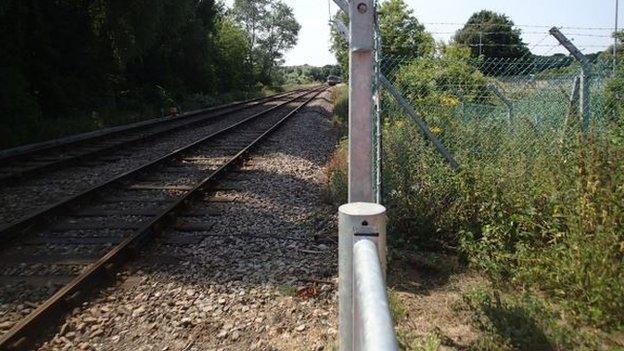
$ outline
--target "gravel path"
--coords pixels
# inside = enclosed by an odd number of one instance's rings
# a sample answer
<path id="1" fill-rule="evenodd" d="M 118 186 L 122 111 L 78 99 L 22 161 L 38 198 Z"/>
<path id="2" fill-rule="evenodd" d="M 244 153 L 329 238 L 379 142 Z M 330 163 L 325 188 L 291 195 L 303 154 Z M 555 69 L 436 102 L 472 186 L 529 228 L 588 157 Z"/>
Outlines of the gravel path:
<path id="1" fill-rule="evenodd" d="M 337 142 L 329 120 L 329 91 L 308 108 L 294 117 L 274 135 L 236 172 L 222 182 L 215 193 L 206 195 L 206 201 L 193 205 L 181 220 L 207 224 L 208 230 L 197 232 L 172 230 L 162 235 L 158 242 L 122 273 L 118 286 L 107 289 L 96 298 L 73 311 L 57 334 L 42 346 L 42 350 L 318 350 L 332 349 L 337 333 L 336 321 L 337 317 L 336 275 L 337 265 L 336 224 L 332 207 L 321 203 L 322 192 L 326 179 L 323 167 Z"/>
<path id="2" fill-rule="evenodd" d="M 6 224 L 22 217 L 34 210 L 54 203 L 62 199 L 85 190 L 115 176 L 158 158 L 191 142 L 234 123 L 286 100 L 286 99 L 270 102 L 237 112 L 230 116 L 189 129 L 183 130 L 142 143 L 96 158 L 89 164 L 66 168 L 29 179 L 18 184 L 0 187 L 0 225 Z"/>

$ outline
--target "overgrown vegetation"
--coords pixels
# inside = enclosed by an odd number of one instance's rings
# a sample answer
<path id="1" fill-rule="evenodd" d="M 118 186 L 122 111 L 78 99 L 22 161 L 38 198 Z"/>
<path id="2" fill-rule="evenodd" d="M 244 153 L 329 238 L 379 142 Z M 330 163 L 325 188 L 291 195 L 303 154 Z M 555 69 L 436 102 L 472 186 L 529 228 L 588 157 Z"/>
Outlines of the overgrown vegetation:
<path id="1" fill-rule="evenodd" d="M 464 50 L 449 45 L 439 58 L 420 57 L 403 63 L 388 73 L 428 122 L 433 132 L 449 145 L 462 166 L 459 172 L 452 171 L 430 144 L 422 138 L 419 129 L 386 97 L 384 126 L 384 203 L 389 209 L 391 246 L 414 250 L 443 250 L 456 252 L 475 268 L 487 275 L 494 284 L 495 290 L 478 291 L 466 297 L 465 307 L 475 315 L 475 323 L 486 336 L 475 349 L 593 349 L 618 344 L 605 339 L 624 330 L 624 219 L 624 134 L 621 101 L 624 91 L 622 65 L 604 86 L 596 85 L 592 93 L 594 104 L 600 104 L 593 115 L 601 124 L 585 135 L 576 126 L 565 131 L 560 120 L 549 120 L 539 128 L 526 112 L 535 109 L 548 116 L 553 114 L 561 95 L 555 91 L 521 93 L 509 85 L 510 92 L 516 101 L 518 128 L 510 128 L 505 118 L 490 118 L 487 112 L 472 119 L 464 119 L 455 114 L 460 101 L 449 87 L 457 86 L 465 101 L 477 104 L 489 93 L 484 87 L 488 83 L 508 84 L 478 71 Z M 337 168 L 331 175 L 334 188 L 346 185 L 346 171 Z M 344 125 L 347 113 L 340 108 L 335 111 Z M 344 192 L 332 190 L 341 197 L 336 203 L 344 202 Z M 346 107 L 345 95 L 337 102 Z M 563 117 L 565 110 L 555 112 Z"/>
<path id="2" fill-rule="evenodd" d="M 325 82 L 328 76 L 331 75 L 341 76 L 342 74 L 340 66 L 336 65 L 326 65 L 322 67 L 316 67 L 308 65 L 303 65 L 301 66 L 292 66 L 282 67 L 278 78 L 280 83 L 286 85 L 300 85 L 318 82 Z"/>
<path id="3" fill-rule="evenodd" d="M 296 43 L 299 27 L 290 8 L 279 0 L 248 1 L 236 0 L 231 10 L 216 0 L 161 0 L 149 2 L 137 0 L 117 2 L 108 0 L 88 1 L 27 1 L 7 0 L 0 5 L 0 38 L 3 44 L 0 56 L 0 148 L 97 128 L 102 126 L 130 122 L 167 113 L 172 109 L 210 105 L 259 94 L 264 87 L 276 85 L 277 68 L 282 62 L 282 53 Z"/>

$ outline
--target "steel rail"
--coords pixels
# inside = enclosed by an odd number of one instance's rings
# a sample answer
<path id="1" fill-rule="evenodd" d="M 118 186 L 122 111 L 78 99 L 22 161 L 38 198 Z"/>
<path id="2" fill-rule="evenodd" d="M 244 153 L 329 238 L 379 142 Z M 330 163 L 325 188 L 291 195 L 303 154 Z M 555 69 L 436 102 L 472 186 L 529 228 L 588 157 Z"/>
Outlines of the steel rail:
<path id="1" fill-rule="evenodd" d="M 84 141 L 107 137 L 109 135 L 157 125 L 191 117 L 200 114 L 219 110 L 265 99 L 273 98 L 282 95 L 299 92 L 306 89 L 298 89 L 287 92 L 267 96 L 259 97 L 212 107 L 190 111 L 182 114 L 176 117 L 168 116 L 133 123 L 125 125 L 116 126 L 94 131 L 42 142 L 28 145 L 20 146 L 10 149 L 0 150 L 0 161 L 8 161 L 12 159 L 30 155 L 34 153 L 72 145 L 75 143 L 80 143 Z"/>
<path id="2" fill-rule="evenodd" d="M 183 121 L 180 117 L 173 119 L 161 120 L 156 123 L 144 126 L 134 127 L 102 135 L 89 139 L 85 139 L 65 144 L 53 146 L 46 149 L 34 151 L 20 155 L 19 157 L 26 160 L 9 160 L 9 162 L 20 162 L 28 161 L 29 157 L 35 159 L 42 156 L 38 153 L 45 152 L 54 152 L 55 149 L 61 149 L 71 145 L 85 144 L 101 142 L 105 136 L 110 136 L 115 134 L 119 135 L 130 132 L 147 132 L 147 134 L 142 134 L 127 140 L 115 143 L 72 156 L 64 157 L 60 157 L 56 160 L 48 162 L 32 167 L 12 172 L 9 174 L 0 176 L 0 184 L 4 184 L 9 183 L 14 184 L 24 180 L 29 176 L 42 172 L 54 170 L 83 161 L 106 153 L 122 147 L 126 147 L 153 139 L 163 135 L 169 134 L 207 122 L 219 119 L 248 108 L 257 106 L 296 94 L 302 90 L 298 90 L 290 92 L 251 100 L 222 106 L 210 109 L 195 112 L 195 116 L 198 115 L 209 114 L 198 118 L 192 118 L 190 114 L 182 118 L 189 120 Z M 167 124 L 173 124 L 171 128 L 166 128 L 149 133 L 148 129 Z M 219 110 L 227 110 L 215 114 L 210 112 Z M 235 109 L 228 110 L 230 107 Z"/>
<path id="3" fill-rule="evenodd" d="M 127 238 L 113 248 L 101 258 L 33 311 L 10 330 L 0 340 L 0 350 L 27 350 L 37 342 L 46 326 L 53 324 L 73 306 L 85 299 L 94 287 L 103 285 L 102 280 L 109 281 L 114 279 L 116 271 L 128 260 L 138 253 L 139 249 L 152 239 L 174 219 L 177 212 L 184 208 L 198 196 L 204 194 L 210 187 L 256 147 L 264 139 L 275 132 L 279 128 L 291 117 L 298 112 L 326 89 L 318 88 L 310 91 L 300 97 L 313 93 L 313 95 L 287 114 L 216 170 L 212 172 L 189 191 L 163 210 L 154 218 L 135 231 Z M 249 118 L 237 125 L 253 120 Z M 229 127 L 224 130 L 232 131 L 234 127 Z M 203 141 L 209 140 L 208 136 Z"/>
<path id="4" fill-rule="evenodd" d="M 261 112 L 255 114 L 227 127 L 175 150 L 157 159 L 142 165 L 92 187 L 78 194 L 72 195 L 53 204 L 5 225 L 0 227 L 0 244 L 3 244 L 22 232 L 27 229 L 33 229 L 45 219 L 58 213 L 64 209 L 94 196 L 103 189 L 112 184 L 122 181 L 161 163 L 184 152 L 213 138 L 218 135 L 234 129 L 241 125 L 275 110 L 311 93 L 319 90 L 321 88 L 313 88 L 295 97 Z"/>

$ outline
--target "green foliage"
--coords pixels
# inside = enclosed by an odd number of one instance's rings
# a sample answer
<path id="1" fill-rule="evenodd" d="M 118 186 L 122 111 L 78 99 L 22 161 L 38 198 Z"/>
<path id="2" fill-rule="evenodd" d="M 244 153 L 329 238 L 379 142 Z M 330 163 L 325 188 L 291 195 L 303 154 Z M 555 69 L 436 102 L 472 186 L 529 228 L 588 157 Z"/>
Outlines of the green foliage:
<path id="1" fill-rule="evenodd" d="M 339 64 L 341 66 L 345 76 L 349 73 L 349 57 L 348 52 L 349 44 L 347 40 L 338 32 L 333 25 L 331 29 L 331 34 L 330 38 L 331 42 L 330 50 L 334 53 Z M 333 17 L 334 20 L 341 20 L 347 27 L 349 24 L 349 20 L 348 15 L 341 11 L 338 11 Z"/>
<path id="2" fill-rule="evenodd" d="M 237 22 L 242 24 L 248 34 L 248 48 L 247 61 L 250 66 L 251 76 L 266 84 L 270 84 L 275 74 L 275 67 L 282 63 L 283 52 L 296 45 L 298 33 L 301 27 L 296 20 L 292 9 L 280 0 L 236 0 L 232 9 L 232 13 Z"/>
<path id="3" fill-rule="evenodd" d="M 468 46 L 473 57 L 483 56 L 487 58 L 519 58 L 528 55 L 530 52 L 526 45 L 522 42 L 520 29 L 514 29 L 514 23 L 505 15 L 486 10 L 483 10 L 472 15 L 466 23 L 463 28 L 458 31 L 454 37 L 454 42 L 458 44 Z"/>
<path id="4" fill-rule="evenodd" d="M 395 244 L 413 247 L 437 245 L 454 246 L 476 267 L 496 281 L 509 281 L 516 285 L 539 289 L 567 309 L 574 320 L 603 328 L 620 328 L 624 322 L 620 312 L 624 306 L 624 267 L 622 259 L 624 251 L 624 212 L 620 200 L 624 195 L 624 148 L 602 139 L 572 138 L 567 145 L 553 145 L 550 135 L 535 136 L 531 131 L 513 132 L 494 123 L 470 122 L 445 124 L 441 133 L 454 142 L 453 149 L 456 157 L 461 160 L 462 171 L 454 173 L 421 137 L 417 128 L 403 116 L 393 115 L 384 127 L 384 173 L 385 201 L 391 214 L 392 239 Z M 525 150 L 521 143 L 531 139 L 531 149 Z"/>
<path id="5" fill-rule="evenodd" d="M 620 126 L 624 125 L 624 64 L 620 63 L 614 75 L 608 81 L 605 88 L 605 103 L 607 106 L 607 110 L 611 112 L 610 120 L 620 124 Z"/>
<path id="6" fill-rule="evenodd" d="M 591 325 L 604 330 L 621 329 L 624 325 L 621 311 L 624 307 L 624 210 L 621 200 L 624 196 L 624 147 L 622 140 L 621 117 L 616 124 L 619 128 L 606 124 L 586 136 L 573 129 L 565 130 L 562 123 L 567 109 L 566 96 L 556 89 L 544 89 L 545 82 L 538 83 L 542 90 L 516 90 L 513 83 L 497 82 L 507 85 L 507 94 L 514 99 L 516 116 L 512 127 L 503 115 L 483 110 L 470 111 L 480 101 L 471 98 L 470 90 L 464 91 L 467 100 L 473 100 L 463 115 L 454 115 L 459 107 L 452 103 L 444 104 L 451 86 L 483 86 L 485 77 L 465 62 L 465 56 L 448 51 L 449 59 L 442 58 L 438 65 L 423 57 L 399 68 L 394 79 L 407 97 L 426 119 L 432 130 L 452 151 L 461 164 L 460 172 L 453 172 L 421 134 L 415 124 L 400 112 L 400 108 L 388 97 L 384 95 L 384 201 L 389 211 L 392 244 L 410 247 L 454 247 L 475 267 L 489 276 L 495 282 L 505 282 L 519 288 L 540 291 L 549 303 L 558 305 L 572 325 Z M 591 93 L 597 104 L 603 88 L 597 84 Z M 619 91 L 616 76 L 605 91 Z M 540 122 L 530 117 L 537 114 L 550 117 Z M 345 184 L 344 178 L 338 178 L 336 185 Z M 601 116 L 595 114 L 594 121 L 599 122 Z M 557 104 L 564 100 L 563 109 Z"/>
<path id="7" fill-rule="evenodd" d="M 329 75 L 341 75 L 341 68 L 337 65 L 326 65 L 322 67 L 316 67 L 308 65 L 303 65 L 299 66 L 281 67 L 279 71 L 281 81 L 285 84 L 290 85 L 296 85 L 307 84 L 315 82 L 324 83 Z"/>
<path id="8" fill-rule="evenodd" d="M 434 119 L 450 118 L 454 107 L 460 103 L 460 95 L 467 102 L 477 102 L 490 94 L 486 88 L 487 78 L 469 62 L 469 51 L 455 46 L 448 46 L 440 58 L 424 57 L 409 61 L 400 67 L 393 75 L 398 88 L 406 93 L 406 98 L 418 106 L 422 114 L 430 120 Z"/>
<path id="9" fill-rule="evenodd" d="M 328 181 L 327 196 L 327 202 L 331 203 L 338 207 L 347 201 L 348 193 L 348 173 L 347 169 L 348 151 L 347 129 L 348 121 L 348 110 L 349 102 L 347 85 L 340 88 L 334 88 L 332 96 L 332 100 L 334 104 L 333 121 L 341 136 L 345 137 L 341 141 L 329 162 L 326 168 Z"/>
<path id="10" fill-rule="evenodd" d="M 245 22 L 236 22 L 216 0 L 141 0 L 119 1 L 102 0 L 90 1 L 27 1 L 5 0 L 0 7 L 0 39 L 4 46 L 0 54 L 0 89 L 1 147 L 36 141 L 112 123 L 122 123 L 153 116 L 174 103 L 185 107 L 190 96 L 211 96 L 218 101 L 220 95 L 243 90 L 257 90 L 259 81 L 271 85 L 275 66 L 280 63 L 281 53 L 293 45 L 299 28 L 289 7 L 278 1 L 267 1 L 274 11 L 266 14 L 257 32 L 248 32 Z M 260 59 L 254 64 L 248 61 L 251 50 Z M 256 35 L 256 46 L 249 45 L 251 35 Z M 125 119 L 102 117 L 117 114 Z M 93 116 L 98 116 L 98 123 L 92 123 Z"/>
<path id="11" fill-rule="evenodd" d="M 341 135 L 345 136 L 347 135 L 349 106 L 349 95 L 348 86 L 345 85 L 338 89 L 335 89 L 333 93 L 334 109 L 334 123 L 339 130 Z"/>
<path id="12" fill-rule="evenodd" d="M 387 0 L 382 3 L 379 9 L 380 27 L 383 52 L 392 55 L 405 55 L 417 57 L 433 55 L 435 49 L 435 43 L 433 37 L 425 29 L 424 25 L 420 24 L 413 14 L 413 10 L 408 7 L 404 0 Z"/>

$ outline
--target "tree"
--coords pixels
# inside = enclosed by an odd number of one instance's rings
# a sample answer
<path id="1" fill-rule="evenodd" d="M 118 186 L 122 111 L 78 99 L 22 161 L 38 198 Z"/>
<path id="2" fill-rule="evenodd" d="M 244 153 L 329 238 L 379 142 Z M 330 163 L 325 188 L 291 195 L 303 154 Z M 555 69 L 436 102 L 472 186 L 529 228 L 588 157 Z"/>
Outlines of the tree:
<path id="1" fill-rule="evenodd" d="M 218 94 L 250 89 L 257 85 L 259 75 L 250 74 L 253 68 L 247 60 L 254 49 L 256 56 L 267 59 L 255 68 L 268 67 L 270 73 L 284 51 L 294 45 L 298 28 L 291 11 L 276 0 L 238 1 L 239 6 L 247 5 L 252 17 L 239 16 L 240 22 L 228 15 L 220 1 L 214 0 L 2 0 L 0 4 L 0 41 L 4 44 L 0 54 L 0 148 L 41 138 L 60 136 L 60 132 L 77 132 L 107 124 L 108 120 L 91 118 L 93 111 L 101 112 L 117 123 L 125 121 L 113 116 L 146 117 L 161 109 L 172 100 L 180 104 L 192 96 L 211 97 Z M 81 123 L 57 123 L 72 118 Z M 75 131 L 64 125 L 81 125 Z M 55 126 L 47 132 L 42 130 L 46 125 Z M 264 74 L 265 83 L 269 83 L 270 75 Z"/>
<path id="2" fill-rule="evenodd" d="M 462 29 L 458 30 L 454 37 L 454 42 L 458 44 L 470 47 L 472 57 L 483 56 L 486 58 L 521 58 L 531 54 L 525 43 L 522 42 L 520 29 L 514 29 L 514 23 L 505 15 L 486 10 L 483 10 L 472 15 Z"/>
<path id="3" fill-rule="evenodd" d="M 255 76 L 267 84 L 270 80 L 273 69 L 279 63 L 284 51 L 293 47 L 296 43 L 300 26 L 296 20 L 292 9 L 280 0 L 235 0 L 232 12 L 234 17 L 243 27 L 248 34 L 249 42 L 248 60 Z"/>
<path id="4" fill-rule="evenodd" d="M 268 8 L 271 0 L 235 0 L 232 12 L 235 20 L 242 25 L 245 30 L 248 34 L 248 59 L 253 67 L 253 50 L 256 46 L 259 33 L 264 26 L 263 24 L 269 11 Z"/>
<path id="5" fill-rule="evenodd" d="M 331 40 L 330 51 L 334 53 L 335 56 L 345 75 L 347 74 L 349 66 L 349 58 L 348 54 L 349 48 L 349 43 L 337 29 L 332 26 L 331 31 Z M 339 11 L 334 15 L 333 20 L 339 20 L 343 22 L 347 27 L 349 22 L 347 14 L 346 15 L 343 11 Z"/>
<path id="6" fill-rule="evenodd" d="M 379 10 L 380 14 L 380 27 L 382 43 L 382 50 L 384 54 L 400 56 L 419 57 L 433 54 L 435 47 L 435 43 L 433 37 L 426 31 L 424 26 L 416 18 L 413 14 L 413 10 L 408 7 L 404 0 L 389 0 L 382 3 Z"/>
<path id="7" fill-rule="evenodd" d="M 277 65 L 282 63 L 283 52 L 290 49 L 296 45 L 299 31 L 301 27 L 295 18 L 292 8 L 281 2 L 273 2 L 270 13 L 267 15 L 263 24 L 264 36 L 259 39 L 259 54 L 262 59 L 261 71 L 263 80 L 268 81 L 271 79 L 273 68 Z"/>

